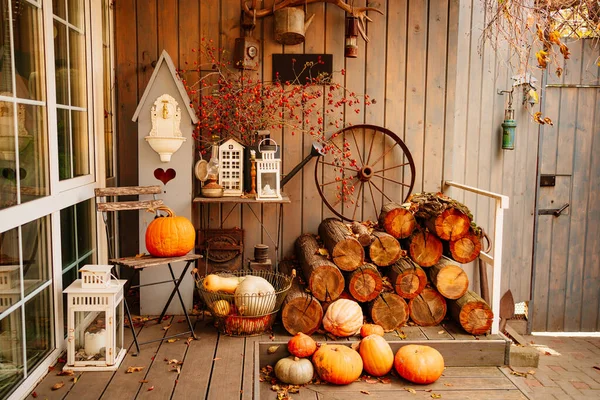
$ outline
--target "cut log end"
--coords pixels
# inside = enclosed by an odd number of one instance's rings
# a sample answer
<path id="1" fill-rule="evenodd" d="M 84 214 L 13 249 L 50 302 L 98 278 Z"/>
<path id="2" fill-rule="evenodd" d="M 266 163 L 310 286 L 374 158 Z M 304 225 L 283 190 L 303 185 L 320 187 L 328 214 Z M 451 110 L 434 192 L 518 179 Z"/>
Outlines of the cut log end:
<path id="1" fill-rule="evenodd" d="M 383 286 L 382 278 L 376 267 L 370 264 L 365 264 L 350 274 L 350 275 L 347 281 L 348 290 L 354 299 L 359 302 L 367 302 L 373 300 L 381 293 Z"/>
<path id="2" fill-rule="evenodd" d="M 410 300 L 409 304 L 410 316 L 415 323 L 420 326 L 432 326 L 437 325 L 442 321 L 446 314 L 447 308 L 445 299 L 435 290 L 430 288 L 426 288 L 416 297 Z"/>
<path id="3" fill-rule="evenodd" d="M 459 239 L 449 242 L 449 251 L 452 259 L 464 264 L 471 262 L 476 259 L 479 255 L 481 251 L 481 241 L 479 237 L 472 232 Z"/>
<path id="4" fill-rule="evenodd" d="M 311 274 L 309 280 L 309 287 L 313 295 L 320 301 L 333 300 L 337 299 L 343 291 L 345 283 L 344 278 L 339 269 L 332 266 L 325 265 L 315 268 Z"/>
<path id="5" fill-rule="evenodd" d="M 341 270 L 348 271 L 354 271 L 361 265 L 364 263 L 364 249 L 358 240 L 350 237 L 338 242 L 333 249 L 332 256 L 333 261 Z"/>
<path id="6" fill-rule="evenodd" d="M 392 293 L 383 293 L 369 304 L 371 317 L 374 323 L 383 327 L 385 332 L 389 332 L 397 328 L 402 326 L 407 322 L 409 314 L 409 308 L 404 299 L 396 294 Z"/>
<path id="7" fill-rule="evenodd" d="M 393 236 L 383 232 L 373 232 L 373 241 L 369 248 L 369 255 L 373 263 L 381 267 L 385 267 L 393 264 L 402 256 L 402 250 L 400 244 L 397 239 L 393 237 Z"/>
<path id="8" fill-rule="evenodd" d="M 411 299 L 415 297 L 425 288 L 427 281 L 427 277 L 423 269 L 411 260 L 408 258 L 402 258 L 389 268 L 387 275 L 397 294 L 406 299 Z"/>
<path id="9" fill-rule="evenodd" d="M 323 310 L 321 305 L 316 299 L 311 296 L 306 296 L 304 297 L 298 297 L 288 302 L 282 309 L 282 320 L 284 327 L 289 334 L 294 335 L 301 332 L 307 335 L 310 335 L 319 329 L 323 316 Z"/>
<path id="10" fill-rule="evenodd" d="M 380 224 L 386 232 L 396 238 L 400 239 L 410 237 L 416 226 L 416 221 L 412 213 L 408 210 L 400 205 L 394 203 L 390 203 L 383 206 L 382 209 L 379 220 Z"/>
<path id="11" fill-rule="evenodd" d="M 442 296 L 449 299 L 457 299 L 463 296 L 467 292 L 469 285 L 469 280 L 465 271 L 458 265 L 454 264 L 454 261 L 449 260 L 446 258 L 442 258 L 437 264 L 427 269 L 431 282 Z"/>
<path id="12" fill-rule="evenodd" d="M 418 264 L 423 267 L 428 267 L 437 263 L 441 258 L 443 251 L 443 246 L 441 241 L 436 237 L 428 232 L 421 231 L 411 236 L 409 249 L 411 258 Z"/>
<path id="13" fill-rule="evenodd" d="M 436 234 L 440 239 L 447 240 L 457 240 L 467 235 L 470 229 L 471 221 L 467 215 L 455 208 L 448 208 L 441 213 L 435 220 L 435 226 Z"/>
<path id="14" fill-rule="evenodd" d="M 476 335 L 484 334 L 490 330 L 493 322 L 493 313 L 487 304 L 477 303 L 473 303 L 466 307 L 464 307 L 460 314 L 460 325 L 469 333 Z"/>

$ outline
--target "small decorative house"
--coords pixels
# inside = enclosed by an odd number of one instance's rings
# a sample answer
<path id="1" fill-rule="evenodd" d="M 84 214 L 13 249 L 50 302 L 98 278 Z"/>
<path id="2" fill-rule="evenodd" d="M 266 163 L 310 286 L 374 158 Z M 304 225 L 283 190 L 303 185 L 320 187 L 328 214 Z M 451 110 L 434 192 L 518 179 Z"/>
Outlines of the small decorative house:
<path id="1" fill-rule="evenodd" d="M 125 280 L 109 280 L 108 284 L 101 279 L 87 279 L 86 288 L 83 287 L 83 279 L 78 279 L 63 291 L 67 294 L 67 368 L 73 370 L 115 371 L 127 352 L 123 345 L 123 328 L 124 324 L 123 305 L 123 300 Z"/>
<path id="2" fill-rule="evenodd" d="M 277 143 L 272 139 L 263 139 L 259 144 L 258 148 L 260 153 L 261 153 L 262 159 L 257 160 L 257 199 L 281 199 L 280 186 L 280 172 L 281 160 L 274 157 L 277 150 Z M 269 146 L 269 149 L 260 146 L 267 140 L 272 142 L 275 146 Z"/>
<path id="3" fill-rule="evenodd" d="M 224 196 L 241 196 L 243 192 L 243 152 L 244 146 L 232 139 L 230 139 L 219 146 L 219 182 L 224 190 Z"/>

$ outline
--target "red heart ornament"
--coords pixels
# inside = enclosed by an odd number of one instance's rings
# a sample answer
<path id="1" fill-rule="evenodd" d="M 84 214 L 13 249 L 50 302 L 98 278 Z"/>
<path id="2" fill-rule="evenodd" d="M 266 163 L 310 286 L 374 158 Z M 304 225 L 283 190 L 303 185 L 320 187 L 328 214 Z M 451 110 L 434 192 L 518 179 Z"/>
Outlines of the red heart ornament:
<path id="1" fill-rule="evenodd" d="M 159 180 L 165 185 L 171 180 L 175 178 L 176 176 L 176 172 L 174 169 L 170 168 L 165 171 L 161 168 L 157 168 L 154 172 L 154 174 L 155 178 Z"/>

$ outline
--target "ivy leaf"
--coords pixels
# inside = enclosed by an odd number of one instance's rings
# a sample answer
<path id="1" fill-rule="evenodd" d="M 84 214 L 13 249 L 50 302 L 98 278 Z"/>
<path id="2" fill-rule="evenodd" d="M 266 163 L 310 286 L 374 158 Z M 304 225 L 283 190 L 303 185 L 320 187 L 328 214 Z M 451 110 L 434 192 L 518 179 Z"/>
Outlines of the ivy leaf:
<path id="1" fill-rule="evenodd" d="M 549 41 L 552 43 L 559 45 L 561 45 L 560 37 L 560 33 L 558 31 L 554 30 L 549 33 Z"/>
<path id="2" fill-rule="evenodd" d="M 563 57 L 565 60 L 570 58 L 570 52 L 568 48 L 565 44 L 561 43 L 560 46 L 560 51 L 563 56 Z"/>
<path id="3" fill-rule="evenodd" d="M 538 66 L 543 69 L 545 69 L 547 67 L 548 57 L 548 52 L 547 52 L 543 50 L 539 50 L 535 55 L 538 62 Z"/>
<path id="4" fill-rule="evenodd" d="M 541 112 L 535 112 L 533 116 L 534 121 L 541 125 L 544 125 L 545 123 L 545 121 L 541 118 L 542 114 Z"/>

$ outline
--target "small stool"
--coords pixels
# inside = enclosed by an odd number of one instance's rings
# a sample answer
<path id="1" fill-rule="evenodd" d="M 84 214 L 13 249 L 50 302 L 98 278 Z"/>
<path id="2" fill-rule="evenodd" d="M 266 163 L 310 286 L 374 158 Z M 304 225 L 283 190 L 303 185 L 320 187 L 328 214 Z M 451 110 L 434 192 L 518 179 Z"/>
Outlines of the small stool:
<path id="1" fill-rule="evenodd" d="M 190 331 L 188 331 L 141 343 L 138 342 L 130 311 L 126 301 L 125 302 L 125 309 L 130 322 L 130 327 L 138 354 L 140 350 L 139 345 L 170 339 L 179 336 L 191 333 L 193 338 L 197 340 L 190 318 L 179 290 L 179 287 L 191 264 L 203 256 L 195 254 L 188 254 L 180 257 L 157 257 L 146 255 L 139 257 L 127 257 L 108 260 L 112 264 L 132 268 L 137 271 L 141 270 L 145 268 L 167 265 L 172 278 L 171 280 L 162 281 L 139 285 L 132 286 L 129 282 L 125 289 L 126 294 L 129 289 L 173 282 L 174 287 L 166 303 L 158 320 L 158 324 L 161 322 L 175 294 L 177 294 L 183 310 Z M 179 278 L 176 278 L 170 263 L 181 262 L 183 261 L 187 262 Z"/>

